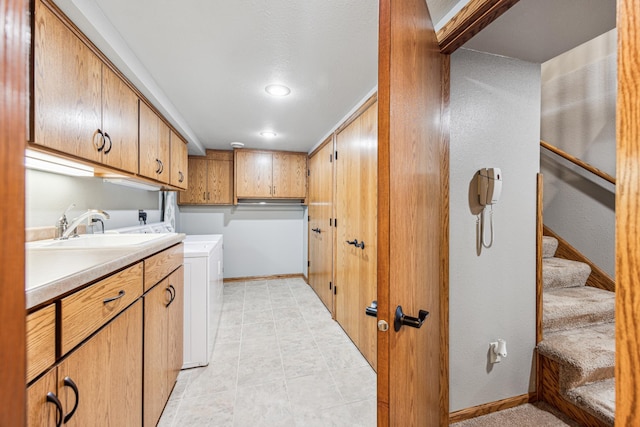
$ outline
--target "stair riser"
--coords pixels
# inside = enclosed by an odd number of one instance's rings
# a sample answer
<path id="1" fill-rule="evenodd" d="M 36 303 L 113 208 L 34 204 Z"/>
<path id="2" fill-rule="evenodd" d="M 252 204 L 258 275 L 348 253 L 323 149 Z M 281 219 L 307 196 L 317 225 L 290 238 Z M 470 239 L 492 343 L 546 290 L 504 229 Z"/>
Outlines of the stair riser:
<path id="1" fill-rule="evenodd" d="M 613 366 L 605 368 L 600 368 L 590 372 L 581 372 L 570 366 L 563 365 L 562 363 L 559 363 L 559 376 L 560 392 L 563 393 L 572 388 L 578 387 L 585 384 L 606 379 L 614 378 L 615 374 L 615 370 Z"/>

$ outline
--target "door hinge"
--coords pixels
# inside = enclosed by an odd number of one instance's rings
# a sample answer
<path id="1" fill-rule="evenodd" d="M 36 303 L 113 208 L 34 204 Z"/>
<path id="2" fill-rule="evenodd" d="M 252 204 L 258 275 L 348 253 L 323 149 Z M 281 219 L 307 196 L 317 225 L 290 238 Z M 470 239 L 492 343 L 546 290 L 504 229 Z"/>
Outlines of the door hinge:
<path id="1" fill-rule="evenodd" d="M 330 163 L 332 163 L 333 159 L 333 154 L 330 154 L 329 158 L 330 156 Z"/>
<path id="2" fill-rule="evenodd" d="M 329 289 L 331 290 L 333 288 L 332 283 L 330 280 L 329 285 Z"/>
<path id="3" fill-rule="evenodd" d="M 310 176 L 310 169 L 308 169 L 308 176 Z"/>
<path id="4" fill-rule="evenodd" d="M 310 267 L 310 261 L 308 261 L 308 267 Z"/>
<path id="5" fill-rule="evenodd" d="M 331 217 L 329 221 L 330 227 L 333 226 L 332 219 Z"/>
<path id="6" fill-rule="evenodd" d="M 334 219 L 334 227 L 337 227 L 337 219 L 338 218 Z"/>
<path id="7" fill-rule="evenodd" d="M 333 289 L 334 293 L 333 291 L 334 295 L 337 295 L 337 286 L 334 286 Z"/>
<path id="8" fill-rule="evenodd" d="M 310 222 L 310 216 L 308 216 L 308 222 Z"/>
<path id="9" fill-rule="evenodd" d="M 336 149 L 335 154 L 335 159 L 338 160 L 338 152 Z"/>

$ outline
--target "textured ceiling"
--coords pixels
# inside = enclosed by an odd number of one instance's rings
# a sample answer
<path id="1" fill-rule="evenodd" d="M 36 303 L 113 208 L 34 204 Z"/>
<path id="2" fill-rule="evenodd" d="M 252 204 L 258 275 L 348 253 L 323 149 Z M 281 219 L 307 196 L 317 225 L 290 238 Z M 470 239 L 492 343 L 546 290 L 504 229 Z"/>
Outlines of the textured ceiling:
<path id="1" fill-rule="evenodd" d="M 345 115 L 377 85 L 378 2 L 371 0 L 325 0 L 321 1 L 257 0 L 59 0 L 61 6 L 108 56 L 128 50 L 131 55 L 122 62 L 123 72 L 137 84 L 141 83 L 151 88 L 142 90 L 165 113 L 181 125 L 179 129 L 194 141 L 207 148 L 230 149 L 229 142 L 242 141 L 247 147 L 307 151 L 332 129 Z M 291 87 L 291 96 L 274 99 L 263 90 L 270 83 L 281 83 Z M 264 130 L 273 130 L 278 136 L 267 141 L 258 134 Z M 119 48 L 113 46 L 112 40 L 121 41 Z M 146 77 L 137 75 L 136 69 L 144 71 Z M 139 66 L 131 67 L 132 58 Z"/>

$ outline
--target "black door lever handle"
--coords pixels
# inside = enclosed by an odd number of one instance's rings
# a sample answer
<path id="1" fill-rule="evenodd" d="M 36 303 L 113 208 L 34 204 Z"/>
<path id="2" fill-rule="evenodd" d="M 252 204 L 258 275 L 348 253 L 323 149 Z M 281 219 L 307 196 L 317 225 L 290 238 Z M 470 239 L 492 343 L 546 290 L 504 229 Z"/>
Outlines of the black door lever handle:
<path id="1" fill-rule="evenodd" d="M 415 328 L 420 328 L 425 320 L 429 314 L 429 312 L 425 310 L 419 310 L 419 314 L 418 318 L 410 316 L 404 314 L 400 305 L 396 309 L 394 323 L 394 329 L 397 333 L 403 325 L 409 326 Z"/>
<path id="2" fill-rule="evenodd" d="M 357 241 L 359 240 L 355 239 L 352 241 L 348 241 L 348 240 L 345 242 L 351 245 L 355 245 L 354 246 L 359 248 L 364 249 L 365 245 L 363 241 L 359 242 Z"/>

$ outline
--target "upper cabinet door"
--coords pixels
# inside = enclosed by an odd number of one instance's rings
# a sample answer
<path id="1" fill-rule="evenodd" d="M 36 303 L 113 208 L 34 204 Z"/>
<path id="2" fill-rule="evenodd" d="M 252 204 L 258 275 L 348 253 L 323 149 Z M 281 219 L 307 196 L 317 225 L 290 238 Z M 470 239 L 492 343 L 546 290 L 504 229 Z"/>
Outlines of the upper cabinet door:
<path id="1" fill-rule="evenodd" d="M 271 198 L 273 193 L 272 184 L 272 156 L 271 152 L 249 151 L 236 150 L 235 165 L 236 174 L 235 178 L 236 194 L 236 198 Z"/>
<path id="2" fill-rule="evenodd" d="M 34 125 L 33 142 L 71 155 L 94 161 L 100 161 L 105 142 L 101 135 L 101 83 L 102 64 L 98 57 L 55 16 L 47 7 L 37 0 L 35 5 L 34 72 Z"/>
<path id="3" fill-rule="evenodd" d="M 170 156 L 171 160 L 170 177 L 170 184 L 179 188 L 188 189 L 188 175 L 187 170 L 188 164 L 187 145 L 175 132 L 171 131 L 171 149 Z"/>
<path id="4" fill-rule="evenodd" d="M 103 150 L 103 163 L 118 169 L 133 173 L 138 173 L 138 163 L 136 154 L 138 150 L 138 97 L 116 74 L 103 64 L 102 79 L 102 128 L 106 140 L 106 144 Z"/>
<path id="5" fill-rule="evenodd" d="M 272 196 L 278 198 L 306 198 L 307 190 L 306 180 L 307 174 L 307 155 L 304 153 L 273 152 L 273 192 Z"/>
<path id="6" fill-rule="evenodd" d="M 209 192 L 210 196 L 207 202 L 209 204 L 233 204 L 233 157 L 226 159 L 220 159 L 208 160 L 208 174 Z"/>
<path id="7" fill-rule="evenodd" d="M 139 174 L 168 184 L 170 180 L 170 129 L 146 103 L 140 101 L 139 116 L 140 114 L 139 129 Z"/>
<path id="8" fill-rule="evenodd" d="M 157 179 L 157 175 L 160 169 L 159 160 L 157 154 L 158 141 L 159 137 L 158 132 L 158 120 L 157 116 L 144 102 L 140 101 L 139 104 L 139 174 L 153 179 Z"/>

